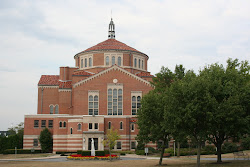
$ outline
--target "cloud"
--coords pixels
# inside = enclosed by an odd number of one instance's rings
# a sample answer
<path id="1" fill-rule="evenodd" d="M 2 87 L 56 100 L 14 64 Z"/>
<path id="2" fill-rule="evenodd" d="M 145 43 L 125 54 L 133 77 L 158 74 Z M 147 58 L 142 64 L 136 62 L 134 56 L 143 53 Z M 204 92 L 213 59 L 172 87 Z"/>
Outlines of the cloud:
<path id="1" fill-rule="evenodd" d="M 21 1 L 3 0 L 0 3 L 0 20 L 1 24 L 0 35 L 0 45 L 1 55 L 0 70 L 1 112 L 0 125 L 5 131 L 12 123 L 16 124 L 22 121 L 24 114 L 28 113 L 35 114 L 37 109 L 37 84 L 42 74 L 59 74 L 59 66 L 74 66 L 74 55 L 98 43 L 107 39 L 108 31 L 108 26 L 112 10 L 112 16 L 116 26 L 116 39 L 149 55 L 148 68 L 154 74 L 160 71 L 161 66 L 166 66 L 173 70 L 176 64 L 183 64 L 186 69 L 193 69 L 197 72 L 201 68 L 208 64 L 217 62 L 225 65 L 227 58 L 238 58 L 241 60 L 250 60 L 250 2 L 243 0 L 223 0 L 219 1 L 213 0 L 208 1 L 182 0 L 171 1 L 167 0 L 151 0 L 147 1 L 139 0 L 102 1 L 98 0 L 90 1 L 75 0 L 74 2 L 68 0 L 62 1 L 57 0 L 53 1 L 47 0 L 37 1 L 19 0 Z"/>

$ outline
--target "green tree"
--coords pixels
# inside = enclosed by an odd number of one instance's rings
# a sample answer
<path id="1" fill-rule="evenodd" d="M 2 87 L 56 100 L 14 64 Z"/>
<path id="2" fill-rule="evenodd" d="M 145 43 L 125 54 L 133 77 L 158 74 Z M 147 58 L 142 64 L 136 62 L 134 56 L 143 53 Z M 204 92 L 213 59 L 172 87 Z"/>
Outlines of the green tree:
<path id="1" fill-rule="evenodd" d="M 247 61 L 239 63 L 237 58 L 236 60 L 229 59 L 227 62 L 227 68 L 224 68 L 223 65 L 213 64 L 209 66 L 204 68 L 200 73 L 200 78 L 206 82 L 206 90 L 207 98 L 205 102 L 211 107 L 208 109 L 210 116 L 209 123 L 208 128 L 209 126 L 209 140 L 213 142 L 217 148 L 217 161 L 218 163 L 222 162 L 221 157 L 221 148 L 224 141 L 229 138 L 237 138 L 249 132 L 249 123 L 250 87 L 250 78 L 249 74 L 250 70 L 250 67 Z"/>
<path id="2" fill-rule="evenodd" d="M 153 90 L 146 95 L 142 98 L 142 106 L 137 115 L 138 119 L 137 123 L 139 127 L 140 130 L 137 136 L 137 140 L 138 140 L 146 144 L 150 141 L 155 142 L 161 141 L 162 143 L 161 149 L 161 154 L 159 162 L 159 165 L 163 164 L 162 163 L 162 159 L 165 148 L 165 146 L 168 141 L 169 135 L 170 133 L 164 127 L 162 122 L 167 121 L 163 119 L 164 109 L 164 107 L 163 94 L 157 93 L 156 94 Z"/>
<path id="3" fill-rule="evenodd" d="M 39 140 L 40 142 L 41 148 L 43 152 L 48 152 L 52 151 L 53 147 L 53 140 L 52 135 L 48 128 L 46 128 L 40 132 Z"/>
<path id="4" fill-rule="evenodd" d="M 159 165 L 161 165 L 164 152 L 167 143 L 170 137 L 170 131 L 164 122 L 168 122 L 168 118 L 164 119 L 164 106 L 165 108 L 164 96 L 166 91 L 175 80 L 182 79 L 185 74 L 185 70 L 182 65 L 176 65 L 175 73 L 166 67 L 162 67 L 160 72 L 156 74 L 156 76 L 153 80 L 152 84 L 155 89 L 151 91 L 146 95 L 142 99 L 142 106 L 138 113 L 138 120 L 137 124 L 138 124 L 140 130 L 138 134 L 137 139 L 145 144 L 150 141 L 155 142 L 161 141 L 162 144 L 161 149 L 161 154 L 159 162 Z"/>
<path id="5" fill-rule="evenodd" d="M 207 97 L 205 88 L 207 83 L 191 71 L 189 71 L 185 74 L 184 79 L 173 82 L 170 87 L 166 92 L 165 97 L 165 104 L 164 119 L 168 119 L 169 121 L 165 123 L 167 127 L 171 127 L 171 134 L 178 139 L 180 139 L 182 135 L 186 140 L 185 136 L 189 136 L 195 140 L 197 144 L 198 148 L 197 155 L 197 166 L 200 166 L 200 160 L 201 144 L 206 138 L 208 134 L 207 131 L 207 122 L 208 116 L 207 110 L 208 106 L 206 102 Z"/>
<path id="6" fill-rule="evenodd" d="M 110 158 L 110 162 L 112 160 L 111 156 L 111 152 L 114 147 L 116 144 L 116 140 L 120 139 L 120 135 L 119 135 L 117 130 L 114 130 L 114 129 L 112 126 L 111 129 L 108 129 L 107 136 L 107 137 L 104 141 L 103 139 L 103 143 L 106 147 L 107 145 L 109 149 Z"/>

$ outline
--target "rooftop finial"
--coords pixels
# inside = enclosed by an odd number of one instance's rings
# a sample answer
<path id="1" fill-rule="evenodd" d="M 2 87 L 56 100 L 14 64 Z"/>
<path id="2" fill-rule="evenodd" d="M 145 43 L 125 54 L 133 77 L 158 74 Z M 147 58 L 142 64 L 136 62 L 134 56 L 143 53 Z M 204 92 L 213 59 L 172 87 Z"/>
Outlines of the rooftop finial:
<path id="1" fill-rule="evenodd" d="M 111 39 L 115 39 L 115 27 L 114 23 L 112 19 L 112 16 L 111 19 L 109 26 L 108 38 Z M 111 11 L 111 17 L 112 15 L 112 9 Z"/>

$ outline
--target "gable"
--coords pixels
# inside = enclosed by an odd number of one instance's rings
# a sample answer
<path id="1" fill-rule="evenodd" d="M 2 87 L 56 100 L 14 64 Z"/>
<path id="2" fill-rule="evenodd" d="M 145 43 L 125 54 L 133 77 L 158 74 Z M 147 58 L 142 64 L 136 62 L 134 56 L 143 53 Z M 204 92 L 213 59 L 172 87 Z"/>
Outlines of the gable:
<path id="1" fill-rule="evenodd" d="M 105 70 L 90 77 L 80 81 L 74 84 L 73 87 L 75 88 L 81 85 L 85 84 L 102 76 L 108 75 L 108 74 L 112 73 L 115 75 L 112 77 L 116 78 L 114 77 L 119 77 L 120 75 L 124 76 L 124 75 L 129 77 L 130 79 L 135 80 L 144 84 L 150 87 L 153 87 L 151 83 L 150 82 L 143 79 L 127 71 L 122 68 L 119 67 L 115 65 Z M 116 72 L 115 74 L 113 73 Z"/>

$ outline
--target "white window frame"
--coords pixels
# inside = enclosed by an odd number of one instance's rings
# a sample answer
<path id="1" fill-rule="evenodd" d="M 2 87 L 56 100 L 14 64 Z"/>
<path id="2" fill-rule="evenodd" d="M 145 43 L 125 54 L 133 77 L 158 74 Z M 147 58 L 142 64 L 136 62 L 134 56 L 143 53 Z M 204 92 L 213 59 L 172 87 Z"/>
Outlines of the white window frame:
<path id="1" fill-rule="evenodd" d="M 119 84 L 119 83 L 117 84 L 108 84 L 107 89 L 107 115 L 112 116 L 110 115 L 116 116 L 123 115 L 123 98 L 124 100 L 123 91 L 124 93 L 123 88 L 123 84 Z M 113 106 L 113 99 L 114 101 L 113 94 L 113 90 L 116 89 L 117 89 L 117 113 L 118 114 L 114 115 Z M 112 105 L 111 109 L 110 109 L 108 104 L 109 104 L 108 98 L 109 96 L 108 92 L 110 88 L 111 90 L 112 88 Z M 118 106 L 119 103 L 118 99 L 119 93 L 118 95 L 119 89 L 123 90 L 122 91 L 122 98 L 121 105 L 122 103 L 122 108 L 119 108 L 119 104 Z M 119 109 L 121 109 L 121 114 L 119 114 Z M 111 113 L 113 114 L 109 114 L 109 110 L 111 110 Z"/>
<path id="2" fill-rule="evenodd" d="M 114 55 L 115 59 L 115 64 L 118 65 L 118 57 L 121 57 L 121 65 L 119 66 L 123 67 L 123 54 L 121 53 L 105 53 L 104 56 L 104 65 L 105 67 L 109 67 L 112 66 L 112 58 Z M 109 57 L 109 65 L 106 65 L 106 57 Z"/>
<path id="3" fill-rule="evenodd" d="M 132 98 L 134 95 L 136 97 L 136 101 L 134 102 L 136 102 L 136 106 L 135 111 L 136 109 L 136 114 L 134 115 L 137 115 L 137 112 L 139 108 L 137 108 L 137 97 L 140 96 L 142 100 L 142 91 L 131 91 L 131 111 L 131 115 L 133 115 L 132 112 L 133 114 L 132 110 L 135 108 L 132 108 L 133 105 L 132 104 L 133 103 Z"/>
<path id="4" fill-rule="evenodd" d="M 79 123 L 77 125 L 77 131 L 81 131 L 82 129 L 82 125 L 83 124 Z M 80 128 L 79 130 L 79 126 L 80 124 Z"/>
<path id="5" fill-rule="evenodd" d="M 145 67 L 145 58 L 143 56 L 137 55 L 133 55 L 133 68 L 142 70 L 146 70 L 144 69 Z M 136 67 L 135 64 L 135 59 L 137 60 L 136 63 Z M 140 68 L 139 65 L 139 60 L 140 62 Z"/>
<path id="6" fill-rule="evenodd" d="M 93 110 L 92 113 L 93 111 L 92 115 L 96 115 L 94 111 L 96 109 L 97 109 L 97 113 L 98 111 L 97 115 L 99 115 L 99 106 L 100 102 L 99 104 L 100 101 L 99 92 L 98 90 L 89 90 L 88 93 L 88 115 L 90 115 L 90 114 L 89 110 L 92 109 Z M 96 95 L 98 98 L 98 102 L 97 100 L 98 106 L 97 108 L 95 108 L 94 102 L 95 104 L 94 98 Z M 92 96 L 93 96 L 93 101 L 89 101 L 89 97 Z M 93 102 L 93 107 L 91 109 L 90 107 L 90 102 Z"/>
<path id="7" fill-rule="evenodd" d="M 84 62 L 82 63 L 81 61 L 80 64 L 80 69 L 85 69 L 94 67 L 93 66 L 93 61 L 94 63 L 93 55 L 91 54 L 89 55 L 84 55 L 80 56 L 80 60 Z M 91 57 L 91 67 L 89 61 L 89 60 Z M 87 62 L 86 64 L 85 60 L 86 58 Z"/>

